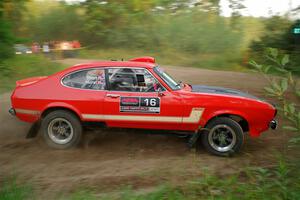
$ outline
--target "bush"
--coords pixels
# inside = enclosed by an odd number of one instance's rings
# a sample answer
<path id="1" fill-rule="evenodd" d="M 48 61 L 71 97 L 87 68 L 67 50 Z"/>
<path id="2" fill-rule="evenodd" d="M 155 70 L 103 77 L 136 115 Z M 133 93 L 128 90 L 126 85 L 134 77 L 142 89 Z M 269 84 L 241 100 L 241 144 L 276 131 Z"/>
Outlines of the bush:
<path id="1" fill-rule="evenodd" d="M 278 106 L 279 111 L 281 111 L 286 119 L 291 123 L 288 125 L 284 125 L 283 128 L 298 133 L 295 137 L 290 140 L 291 142 L 296 143 L 300 143 L 300 112 L 299 108 L 300 94 L 300 89 L 298 83 L 298 79 L 294 77 L 293 70 L 289 67 L 290 61 L 290 56 L 287 54 L 283 54 L 276 49 L 272 48 L 268 48 L 265 56 L 271 65 L 261 64 L 254 61 L 250 61 L 250 64 L 254 67 L 256 71 L 260 72 L 266 79 L 269 83 L 269 86 L 264 88 L 267 95 L 278 99 L 280 103 Z M 280 75 L 280 77 L 274 77 L 269 74 L 272 71 Z M 290 97 L 288 99 L 288 92 L 291 91 Z"/>

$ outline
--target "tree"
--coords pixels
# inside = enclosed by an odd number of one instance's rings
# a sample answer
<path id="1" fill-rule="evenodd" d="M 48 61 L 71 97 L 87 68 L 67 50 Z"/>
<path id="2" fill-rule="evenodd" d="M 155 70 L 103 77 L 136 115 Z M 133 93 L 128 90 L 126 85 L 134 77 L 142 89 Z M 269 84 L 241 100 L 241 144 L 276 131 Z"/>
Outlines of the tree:
<path id="1" fill-rule="evenodd" d="M 265 49 L 270 47 L 282 50 L 289 54 L 290 54 L 290 65 L 288 66 L 288 70 L 292 71 L 298 74 L 300 73 L 299 65 L 300 59 L 299 53 L 300 47 L 300 34 L 293 34 L 292 29 L 297 26 L 300 26 L 300 22 L 298 21 L 293 22 L 286 18 L 278 16 L 273 16 L 272 18 L 266 19 L 265 24 L 265 32 L 262 36 L 258 41 L 253 41 L 250 46 L 253 56 L 257 59 L 263 60 L 260 56 Z"/>
<path id="2" fill-rule="evenodd" d="M 0 62 L 9 57 L 13 55 L 13 51 L 12 48 L 14 43 L 14 39 L 15 39 L 12 33 L 10 24 L 7 21 L 4 17 L 4 3 L 6 3 L 2 1 L 1 3 L 0 1 Z"/>
<path id="3" fill-rule="evenodd" d="M 117 30 L 126 30 L 130 27 L 138 24 L 142 24 L 149 19 L 150 11 L 154 8 L 156 4 L 156 0 L 131 0 L 122 2 L 122 3 L 111 1 L 104 3 L 100 0 L 88 0 L 82 3 L 85 9 L 85 20 L 84 29 L 90 34 L 89 40 L 100 43 L 105 46 L 113 34 L 118 34 Z"/>
<path id="4" fill-rule="evenodd" d="M 80 39 L 84 37 L 83 30 L 83 24 L 85 24 L 82 19 L 84 17 L 78 13 L 78 7 L 71 5 L 60 5 L 62 6 L 52 8 L 42 15 L 35 16 L 31 16 L 27 21 L 26 25 L 30 31 L 28 31 L 28 37 L 32 40 L 41 42 L 53 40 L 76 40 Z"/>
<path id="5" fill-rule="evenodd" d="M 16 35 L 20 35 L 21 30 L 23 26 L 23 13 L 26 11 L 25 6 L 25 5 L 28 0 L 2 0 L 3 12 L 3 16 L 11 25 L 12 32 Z"/>
<path id="6" fill-rule="evenodd" d="M 15 36 L 19 33 L 21 25 L 21 21 L 23 13 L 24 9 L 25 10 L 24 6 L 27 0 L 1 0 L 0 3 L 0 60 L 6 59 L 7 58 L 13 55 L 13 46 L 17 39 Z"/>
<path id="7" fill-rule="evenodd" d="M 201 0 L 203 1 L 199 1 L 194 4 L 196 6 L 200 7 L 200 9 L 204 11 L 208 11 L 214 13 L 216 13 L 218 16 L 220 13 L 220 0 Z"/>
<path id="8" fill-rule="evenodd" d="M 245 0 L 229 0 L 229 7 L 230 7 L 232 11 L 231 16 L 231 25 L 233 29 L 238 29 L 240 25 L 238 22 L 239 22 L 239 18 L 241 17 L 241 11 L 246 7 L 243 5 L 243 1 Z"/>

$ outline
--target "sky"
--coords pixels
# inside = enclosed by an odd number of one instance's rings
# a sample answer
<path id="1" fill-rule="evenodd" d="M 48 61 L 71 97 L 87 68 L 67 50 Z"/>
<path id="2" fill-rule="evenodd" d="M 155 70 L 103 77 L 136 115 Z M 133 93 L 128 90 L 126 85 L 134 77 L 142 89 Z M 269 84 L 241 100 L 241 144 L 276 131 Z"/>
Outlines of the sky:
<path id="1" fill-rule="evenodd" d="M 244 4 L 246 8 L 242 13 L 242 15 L 246 16 L 263 17 L 267 17 L 271 15 L 278 14 L 282 15 L 292 8 L 292 9 L 297 7 L 300 6 L 300 0 L 244 0 Z M 222 15 L 226 16 L 230 16 L 231 12 L 231 10 L 228 5 L 229 5 L 228 0 L 221 0 L 220 2 L 222 13 Z M 85 0 L 64 0 L 68 2 L 74 2 L 83 1 Z M 300 18 L 300 13 L 298 15 Z"/>
<path id="2" fill-rule="evenodd" d="M 300 0 L 244 0 L 244 4 L 246 8 L 242 13 L 242 14 L 248 16 L 261 17 L 266 17 L 270 16 L 270 14 L 274 15 L 275 14 L 279 14 L 281 15 L 285 13 L 291 9 L 289 8 L 295 8 L 299 6 L 300 6 Z M 231 10 L 228 6 L 228 0 L 221 0 L 220 5 L 221 3 L 222 10 L 222 14 L 225 16 L 230 16 L 231 12 Z"/>

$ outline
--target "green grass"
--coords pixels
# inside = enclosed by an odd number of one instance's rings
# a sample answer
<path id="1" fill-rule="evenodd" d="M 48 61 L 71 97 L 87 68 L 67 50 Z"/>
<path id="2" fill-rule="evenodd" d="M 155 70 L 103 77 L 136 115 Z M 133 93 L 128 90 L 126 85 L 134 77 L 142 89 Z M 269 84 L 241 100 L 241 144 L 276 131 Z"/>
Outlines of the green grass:
<path id="1" fill-rule="evenodd" d="M 26 184 L 18 184 L 17 181 L 16 177 L 11 177 L 7 179 L 2 183 L 0 181 L 0 200 L 18 200 L 33 199 L 32 191 L 32 187 L 30 185 Z"/>
<path id="2" fill-rule="evenodd" d="M 13 57 L 3 61 L 0 65 L 0 92 L 2 93 L 10 90 L 14 88 L 17 80 L 23 79 L 35 76 L 40 76 L 49 75 L 61 70 L 67 66 L 61 65 L 63 64 L 56 63 L 48 59 L 41 55 L 17 55 Z"/>
<path id="3" fill-rule="evenodd" d="M 246 67 L 242 66 L 241 55 L 235 55 L 229 52 L 225 52 L 221 54 L 191 54 L 179 52 L 173 50 L 157 51 L 138 50 L 128 49 L 94 49 L 89 50 L 85 49 L 80 52 L 79 57 L 87 59 L 108 60 L 115 59 L 120 60 L 122 59 L 127 60 L 131 58 L 145 56 L 151 56 L 155 58 L 158 64 L 163 65 L 167 65 L 189 67 L 194 67 L 208 69 L 216 70 L 235 71 L 239 71 L 246 72 L 250 70 Z"/>

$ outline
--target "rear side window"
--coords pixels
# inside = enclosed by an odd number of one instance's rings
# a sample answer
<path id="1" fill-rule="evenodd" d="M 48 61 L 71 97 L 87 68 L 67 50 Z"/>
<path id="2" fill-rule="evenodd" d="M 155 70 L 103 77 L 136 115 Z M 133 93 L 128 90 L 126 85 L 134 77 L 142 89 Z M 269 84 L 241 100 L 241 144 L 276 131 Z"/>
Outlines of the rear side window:
<path id="1" fill-rule="evenodd" d="M 75 72 L 72 73 L 64 77 L 62 81 L 63 85 L 74 88 L 86 89 L 99 90 L 103 90 L 106 88 L 105 83 L 105 73 L 104 69 L 86 69 L 88 70 L 83 70 Z"/>

